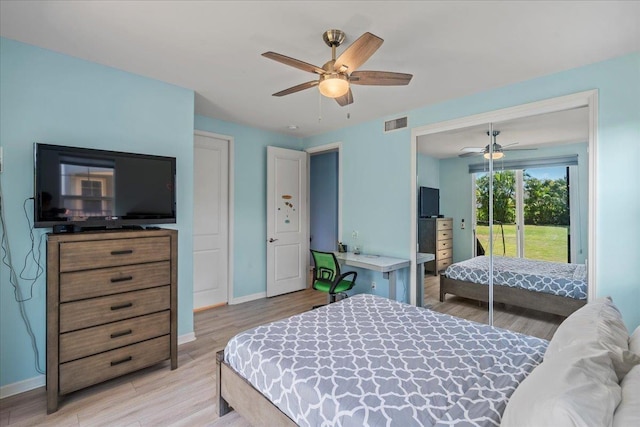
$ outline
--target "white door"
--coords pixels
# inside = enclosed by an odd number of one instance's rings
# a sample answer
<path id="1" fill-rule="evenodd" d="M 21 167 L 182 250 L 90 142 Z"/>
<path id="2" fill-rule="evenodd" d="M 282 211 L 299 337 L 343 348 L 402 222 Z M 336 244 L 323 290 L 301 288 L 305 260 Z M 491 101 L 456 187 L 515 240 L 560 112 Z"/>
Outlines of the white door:
<path id="1" fill-rule="evenodd" d="M 194 309 L 203 308 L 228 302 L 228 179 L 229 141 L 212 136 L 197 134 L 194 138 L 194 213 L 193 236 L 194 288 Z"/>
<path id="2" fill-rule="evenodd" d="M 299 151 L 272 147 L 267 147 L 267 297 L 269 297 L 304 289 L 306 288 L 306 279 L 308 243 L 307 204 L 307 153 Z"/>

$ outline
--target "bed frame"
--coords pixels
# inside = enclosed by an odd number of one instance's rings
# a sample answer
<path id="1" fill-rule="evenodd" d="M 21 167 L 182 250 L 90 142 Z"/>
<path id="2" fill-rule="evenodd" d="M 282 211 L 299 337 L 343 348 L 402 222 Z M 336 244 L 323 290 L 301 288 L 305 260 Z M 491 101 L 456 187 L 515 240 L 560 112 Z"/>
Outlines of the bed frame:
<path id="1" fill-rule="evenodd" d="M 222 417 L 235 409 L 244 419 L 254 426 L 277 427 L 293 427 L 298 425 L 285 414 L 230 366 L 224 360 L 224 349 L 216 352 L 217 375 L 218 415 Z"/>
<path id="2" fill-rule="evenodd" d="M 512 305 L 559 315 L 566 317 L 578 309 L 586 304 L 586 300 L 582 300 L 518 288 L 497 285 L 493 287 L 494 298 L 494 302 Z M 488 289 L 487 285 L 447 278 L 442 271 L 440 277 L 440 302 L 444 302 L 445 294 L 449 293 L 462 297 L 484 302 L 488 302 Z"/>

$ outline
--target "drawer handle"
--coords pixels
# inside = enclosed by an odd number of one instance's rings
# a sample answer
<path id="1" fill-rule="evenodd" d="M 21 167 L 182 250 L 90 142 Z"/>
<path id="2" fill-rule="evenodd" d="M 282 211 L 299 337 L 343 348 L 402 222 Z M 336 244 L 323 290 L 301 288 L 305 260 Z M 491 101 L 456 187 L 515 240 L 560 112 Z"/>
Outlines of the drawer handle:
<path id="1" fill-rule="evenodd" d="M 112 339 L 128 335 L 132 333 L 132 331 L 133 330 L 129 329 L 128 330 L 111 334 L 110 336 Z"/>
<path id="2" fill-rule="evenodd" d="M 110 279 L 111 283 L 115 283 L 120 282 L 129 281 L 133 279 L 133 276 L 123 276 L 125 277 L 112 278 Z"/>
<path id="3" fill-rule="evenodd" d="M 132 360 L 133 359 L 132 356 L 129 356 L 125 358 L 120 360 L 110 362 L 111 366 L 115 366 L 120 364 L 125 363 Z"/>
<path id="4" fill-rule="evenodd" d="M 133 250 L 129 249 L 130 250 L 125 250 L 111 251 L 111 255 L 121 255 L 132 254 L 133 252 Z"/>
<path id="5" fill-rule="evenodd" d="M 133 306 L 133 303 L 129 302 L 130 303 L 120 304 L 122 305 L 111 306 L 111 309 L 112 311 L 121 309 L 128 308 Z"/>

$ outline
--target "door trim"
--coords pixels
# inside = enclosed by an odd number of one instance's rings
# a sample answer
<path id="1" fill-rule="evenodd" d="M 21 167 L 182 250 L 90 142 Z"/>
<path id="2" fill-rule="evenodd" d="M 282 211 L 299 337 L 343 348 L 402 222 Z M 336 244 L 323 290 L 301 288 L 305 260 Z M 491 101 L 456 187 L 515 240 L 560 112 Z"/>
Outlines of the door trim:
<path id="1" fill-rule="evenodd" d="M 310 206 L 310 173 L 311 169 L 310 164 L 310 157 L 315 154 L 317 154 L 334 151 L 338 151 L 338 233 L 338 238 L 342 239 L 343 230 L 342 226 L 343 198 L 343 184 L 342 180 L 343 172 L 343 167 L 342 142 L 335 142 L 305 149 L 308 155 L 307 158 L 307 206 Z M 310 231 L 310 209 L 308 209 L 307 216 L 307 227 Z"/>
<path id="2" fill-rule="evenodd" d="M 410 226 L 410 247 L 411 267 L 409 295 L 411 304 L 416 305 L 417 282 L 416 277 L 417 231 L 417 145 L 419 136 L 437 133 L 461 128 L 541 114 L 561 111 L 585 106 L 589 107 L 588 170 L 588 251 L 587 264 L 588 286 L 588 301 L 596 298 L 596 260 L 596 251 L 597 161 L 598 115 L 598 90 L 594 89 L 572 94 L 514 106 L 506 108 L 422 126 L 411 129 L 411 180 L 410 213 L 411 217 Z"/>
<path id="3" fill-rule="evenodd" d="M 228 141 L 228 220 L 227 257 L 228 261 L 227 266 L 227 275 L 228 281 L 227 288 L 227 304 L 234 304 L 234 277 L 233 273 L 234 269 L 234 184 L 234 138 L 231 136 L 198 130 L 194 130 L 194 135 L 210 137 Z"/>

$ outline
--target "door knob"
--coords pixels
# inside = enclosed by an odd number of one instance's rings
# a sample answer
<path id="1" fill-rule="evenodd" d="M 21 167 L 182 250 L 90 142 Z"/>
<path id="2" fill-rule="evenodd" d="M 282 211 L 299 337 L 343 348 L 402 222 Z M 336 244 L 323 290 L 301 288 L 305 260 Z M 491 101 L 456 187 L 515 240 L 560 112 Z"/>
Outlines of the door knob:
<path id="1" fill-rule="evenodd" d="M 271 238 L 267 241 L 270 243 L 272 243 L 278 240 L 279 239 L 275 239 Z"/>

